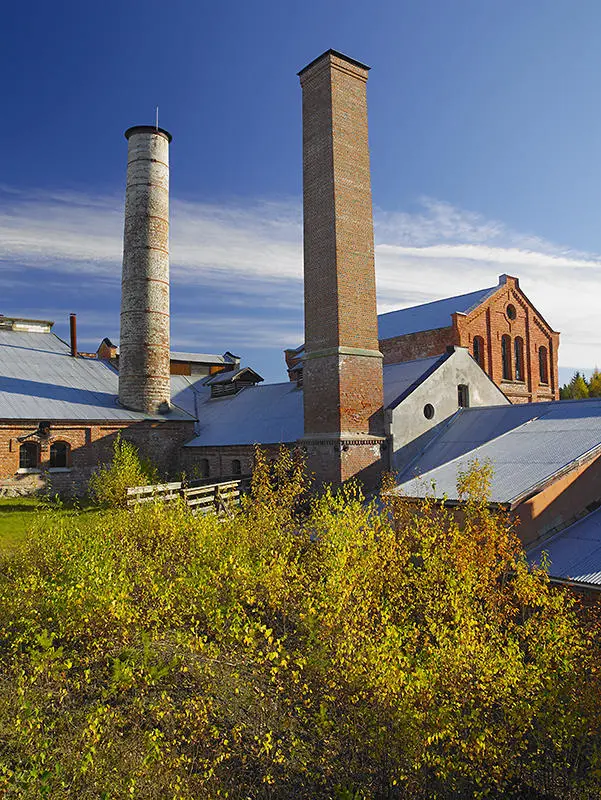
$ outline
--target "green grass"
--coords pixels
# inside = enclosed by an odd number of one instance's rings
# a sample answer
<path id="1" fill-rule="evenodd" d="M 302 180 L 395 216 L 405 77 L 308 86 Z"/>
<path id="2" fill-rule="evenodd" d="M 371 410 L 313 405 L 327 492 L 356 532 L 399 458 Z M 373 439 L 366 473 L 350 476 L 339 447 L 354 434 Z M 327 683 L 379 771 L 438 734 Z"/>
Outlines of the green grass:
<path id="1" fill-rule="evenodd" d="M 25 541 L 31 530 L 36 516 L 43 508 L 42 501 L 38 498 L 28 498 L 19 497 L 15 498 L 0 499 L 0 552 L 5 552 L 18 546 Z"/>
<path id="2" fill-rule="evenodd" d="M 13 550 L 27 541 L 28 537 L 34 534 L 34 528 L 37 517 L 51 506 L 51 502 L 46 498 L 30 497 L 0 498 L 0 555 Z M 76 507 L 65 505 L 62 511 L 67 515 L 72 516 L 80 514 L 88 514 L 95 509 L 88 507 Z"/>

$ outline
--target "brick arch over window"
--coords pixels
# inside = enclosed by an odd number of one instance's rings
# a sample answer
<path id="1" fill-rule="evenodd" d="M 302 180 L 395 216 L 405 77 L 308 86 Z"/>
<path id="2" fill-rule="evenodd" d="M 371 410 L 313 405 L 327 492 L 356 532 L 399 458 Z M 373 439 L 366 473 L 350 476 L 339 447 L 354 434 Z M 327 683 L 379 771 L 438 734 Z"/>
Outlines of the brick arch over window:
<path id="1" fill-rule="evenodd" d="M 50 468 L 66 468 L 71 466 L 71 447 L 69 443 L 65 441 L 56 441 L 51 444 L 50 449 L 50 459 L 49 464 Z"/>
<path id="2" fill-rule="evenodd" d="M 514 361 L 515 381 L 525 381 L 524 356 L 524 343 L 522 337 L 519 336 L 514 339 Z"/>
<path id="3" fill-rule="evenodd" d="M 483 337 L 478 335 L 479 336 L 474 336 L 473 343 L 473 355 L 474 359 L 479 365 L 483 369 L 485 369 L 484 354 L 484 350 L 485 346 Z"/>
<path id="4" fill-rule="evenodd" d="M 549 384 L 548 354 L 546 346 L 540 346 L 538 351 L 539 363 L 539 375 L 540 383 L 545 384 Z"/>
<path id="5" fill-rule="evenodd" d="M 39 467 L 40 457 L 40 448 L 38 443 L 33 441 L 27 441 L 20 444 L 19 455 L 19 469 L 35 469 Z"/>
<path id="6" fill-rule="evenodd" d="M 504 380 L 512 380 L 511 348 L 511 339 L 509 335 L 505 334 L 501 339 L 502 372 L 502 376 Z"/>

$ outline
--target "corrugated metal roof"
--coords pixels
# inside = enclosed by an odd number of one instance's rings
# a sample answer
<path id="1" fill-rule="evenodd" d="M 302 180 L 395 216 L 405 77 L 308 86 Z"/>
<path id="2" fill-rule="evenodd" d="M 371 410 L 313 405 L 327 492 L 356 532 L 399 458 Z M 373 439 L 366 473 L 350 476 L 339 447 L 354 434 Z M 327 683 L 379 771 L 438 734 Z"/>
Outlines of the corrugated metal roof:
<path id="1" fill-rule="evenodd" d="M 264 444 L 276 444 L 282 442 L 293 442 L 303 436 L 303 394 L 294 382 L 247 387 L 235 395 L 212 399 L 210 388 L 199 383 L 193 388 L 189 386 L 176 395 L 177 401 L 187 409 L 194 408 L 194 393 L 196 393 L 196 408 L 198 413 L 197 436 L 186 446 L 216 446 Z"/>
<path id="2" fill-rule="evenodd" d="M 228 363 L 232 363 L 233 359 L 228 358 L 224 355 L 197 353 L 193 353 L 170 351 L 170 359 L 174 361 L 180 361 L 192 363 L 199 363 L 220 365 Z"/>
<path id="3" fill-rule="evenodd" d="M 384 403 L 385 407 L 389 406 L 402 396 L 406 396 L 408 391 L 421 383 L 424 377 L 438 362 L 442 363 L 441 356 L 430 357 L 394 364 L 384 365 L 383 371 L 384 377 Z"/>
<path id="4" fill-rule="evenodd" d="M 527 553 L 530 564 L 541 564 L 543 551 L 547 553 L 550 562 L 549 573 L 553 578 L 582 582 L 601 587 L 601 509 L 598 509 L 541 544 L 537 545 Z"/>
<path id="5" fill-rule="evenodd" d="M 499 285 L 465 294 L 378 315 L 378 339 L 383 340 L 420 331 L 431 330 L 450 326 L 452 324 L 451 315 L 456 312 L 467 313 L 473 310 L 498 289 Z"/>
<path id="6" fill-rule="evenodd" d="M 144 420 L 149 416 L 122 408 L 117 404 L 118 384 L 118 373 L 106 362 L 96 359 L 72 358 L 69 346 L 52 333 L 31 333 L 0 330 L 0 419 L 55 420 Z M 156 415 L 157 419 L 190 420 L 186 413 L 174 407 L 167 415 Z"/>
<path id="7" fill-rule="evenodd" d="M 292 442 L 303 436 L 303 409 L 302 390 L 293 382 L 247 387 L 235 395 L 212 399 L 209 385 L 214 379 L 200 379 L 194 382 L 190 377 L 172 376 L 173 401 L 192 414 L 198 413 L 198 425 L 199 435 L 187 446 L 220 446 L 240 444 Z M 384 396 L 386 404 L 390 404 L 428 373 L 441 356 L 384 367 Z"/>
<path id="8" fill-rule="evenodd" d="M 477 458 L 480 463 L 490 462 L 493 468 L 491 501 L 501 503 L 511 503 L 528 494 L 561 470 L 565 469 L 601 446 L 601 400 L 567 401 L 462 409 L 441 430 L 440 434 L 431 441 L 424 451 L 400 477 L 395 491 L 409 497 L 422 497 L 433 492 L 438 496 L 445 496 L 450 500 L 458 499 L 456 484 L 458 472 L 468 468 L 470 462 Z"/>

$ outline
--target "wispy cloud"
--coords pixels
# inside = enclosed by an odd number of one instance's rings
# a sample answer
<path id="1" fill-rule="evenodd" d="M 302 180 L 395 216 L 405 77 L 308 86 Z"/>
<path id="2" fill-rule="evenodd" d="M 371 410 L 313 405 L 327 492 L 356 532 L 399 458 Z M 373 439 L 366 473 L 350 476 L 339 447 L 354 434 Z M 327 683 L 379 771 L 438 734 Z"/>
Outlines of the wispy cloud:
<path id="1" fill-rule="evenodd" d="M 385 311 L 497 284 L 498 275 L 506 271 L 519 276 L 522 287 L 550 324 L 562 332 L 560 361 L 588 367 L 601 362 L 601 336 L 598 332 L 596 300 L 601 282 L 601 256 L 570 249 L 434 199 L 422 197 L 415 213 L 376 210 L 376 257 L 379 309 Z M 218 205 L 172 200 L 171 246 L 174 307 L 174 331 L 179 347 L 203 347 L 198 338 L 223 339 L 224 350 L 232 339 L 260 347 L 277 348 L 298 343 L 302 302 L 302 250 L 301 205 L 296 199 Z M 57 287 L 77 276 L 79 296 L 100 297 L 102 287 L 112 287 L 112 325 L 118 303 L 122 238 L 122 199 L 64 192 L 24 192 L 0 186 L 0 265 L 4 292 L 17 297 L 25 266 Z M 48 290 L 42 279 L 29 289 L 30 295 L 39 290 L 41 303 L 57 304 L 57 297 L 43 297 Z M 202 311 L 202 325 L 184 310 L 195 303 Z"/>

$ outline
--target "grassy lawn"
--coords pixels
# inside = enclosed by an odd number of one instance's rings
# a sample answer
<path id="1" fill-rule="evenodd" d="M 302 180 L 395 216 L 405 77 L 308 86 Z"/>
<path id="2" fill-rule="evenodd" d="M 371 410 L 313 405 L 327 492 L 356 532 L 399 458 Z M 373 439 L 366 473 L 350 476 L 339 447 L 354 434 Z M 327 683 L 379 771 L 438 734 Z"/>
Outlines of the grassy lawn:
<path id="1" fill-rule="evenodd" d="M 37 514 L 42 513 L 48 506 L 48 500 L 32 497 L 0 498 L 0 554 L 10 551 L 26 541 L 31 532 L 35 522 Z M 64 513 L 70 515 L 81 513 L 89 513 L 95 509 L 85 507 L 76 509 L 65 506 Z"/>
<path id="2" fill-rule="evenodd" d="M 7 551 L 17 546 L 25 540 L 33 524 L 36 513 L 42 509 L 42 502 L 37 498 L 28 498 L 19 497 L 13 498 L 0 499 L 0 551 Z"/>

